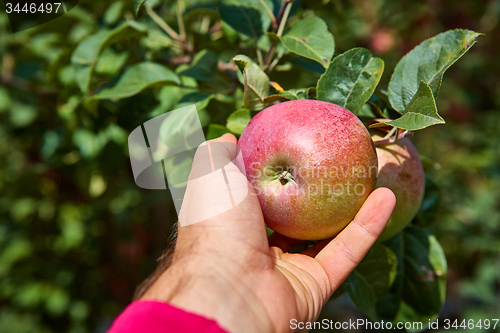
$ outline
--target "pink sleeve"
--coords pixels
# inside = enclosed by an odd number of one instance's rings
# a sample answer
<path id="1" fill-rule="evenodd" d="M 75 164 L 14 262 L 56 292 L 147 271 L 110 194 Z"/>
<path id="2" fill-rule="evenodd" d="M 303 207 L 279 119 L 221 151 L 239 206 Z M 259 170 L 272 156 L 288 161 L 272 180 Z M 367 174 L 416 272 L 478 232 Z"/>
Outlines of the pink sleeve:
<path id="1" fill-rule="evenodd" d="M 195 332 L 220 333 L 227 333 L 227 331 L 221 328 L 215 321 L 193 313 L 188 312 L 163 302 L 155 301 L 134 301 L 117 317 L 110 328 L 107 333 L 149 333 L 170 332 L 174 333 L 178 332 L 189 333 Z"/>

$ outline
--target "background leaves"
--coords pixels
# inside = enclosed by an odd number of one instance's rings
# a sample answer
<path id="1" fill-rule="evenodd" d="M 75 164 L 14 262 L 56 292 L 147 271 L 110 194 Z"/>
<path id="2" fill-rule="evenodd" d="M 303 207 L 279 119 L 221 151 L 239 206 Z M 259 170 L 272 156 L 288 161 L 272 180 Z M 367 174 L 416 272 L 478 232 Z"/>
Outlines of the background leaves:
<path id="1" fill-rule="evenodd" d="M 346 289 L 353 302 L 369 316 L 372 320 L 377 321 L 379 318 L 376 305 L 378 299 L 387 293 L 393 284 L 397 271 L 397 257 L 391 249 L 377 242 L 369 251 L 363 259 L 348 277 L 344 283 Z"/>
<path id="2" fill-rule="evenodd" d="M 218 4 L 218 8 L 223 20 L 235 30 L 247 36 L 255 39 L 261 36 L 269 27 L 271 23 L 271 20 L 262 5 L 258 0 L 245 0 L 241 1 L 231 0 L 221 0 Z M 273 2 L 268 0 L 264 0 L 265 5 L 272 11 L 273 9 Z"/>
<path id="3" fill-rule="evenodd" d="M 102 30 L 91 36 L 87 37 L 87 39 L 78 45 L 71 58 L 72 63 L 75 67 L 76 80 L 82 92 L 86 93 L 88 90 L 95 65 L 99 56 L 106 46 L 118 42 L 119 40 L 143 36 L 146 34 L 146 28 L 142 25 L 133 21 L 128 21 L 114 30 Z"/>
<path id="4" fill-rule="evenodd" d="M 169 69 L 156 63 L 148 62 L 143 62 L 132 66 L 125 71 L 115 82 L 111 82 L 104 87 L 95 95 L 86 100 L 85 104 L 88 108 L 95 109 L 95 101 L 102 99 L 121 99 L 129 97 L 139 93 L 143 90 L 149 87 L 170 84 L 180 84 L 180 79 Z"/>
<path id="5" fill-rule="evenodd" d="M 326 70 L 322 64 L 283 46 L 270 19 L 279 15 L 280 2 L 267 3 L 273 15 L 269 15 L 259 1 L 225 2 L 231 11 L 223 16 L 224 8 L 209 1 L 191 0 L 170 2 L 118 1 L 109 6 L 101 1 L 88 0 L 53 22 L 12 35 L 5 14 L 0 13 L 0 304 L 0 331 L 17 332 L 92 332 L 104 330 L 130 300 L 138 283 L 154 270 L 177 218 L 168 193 L 143 190 L 134 185 L 127 148 L 127 134 L 145 121 L 171 110 L 195 103 L 208 139 L 229 131 L 239 134 L 251 116 L 267 105 L 290 99 L 317 98 L 317 82 Z M 292 33 L 301 22 L 320 17 L 326 25 L 324 36 L 334 35 L 338 56 L 355 47 L 362 46 L 384 61 L 388 69 L 395 68 L 399 59 L 421 41 L 448 29 L 465 28 L 487 33 L 475 48 L 448 71 L 436 105 L 448 125 L 432 127 L 413 139 L 421 153 L 436 161 L 426 171 L 436 187 L 427 184 L 425 201 L 413 225 L 435 234 L 447 256 L 449 268 L 448 292 L 440 318 L 481 319 L 498 316 L 498 243 L 500 186 L 498 132 L 499 35 L 498 7 L 495 1 L 439 1 L 431 6 L 426 2 L 397 2 L 384 0 L 376 2 L 293 2 L 282 36 Z M 437 317 L 435 298 L 430 297 L 433 314 L 417 312 L 423 305 L 401 298 L 400 290 L 412 282 L 405 270 L 405 236 L 400 234 L 400 244 L 382 243 L 397 255 L 399 269 L 390 292 L 380 295 L 386 288 L 369 288 L 375 295 L 375 315 L 390 320 L 426 320 Z M 173 72 L 179 81 L 164 81 L 109 98 L 95 99 L 98 94 L 113 87 L 131 68 L 149 62 Z M 401 119 L 386 88 L 391 76 L 387 72 L 364 107 L 365 97 L 353 102 L 353 109 L 362 106 L 359 116 Z M 322 317 L 338 323 L 365 316 L 353 303 L 347 293 L 324 306 Z M 453 56 L 436 61 L 444 64 L 460 55 L 461 41 L 469 32 L 447 32 L 443 49 Z M 245 92 L 244 76 L 232 59 L 239 54 L 248 58 L 240 64 L 252 63 L 257 78 L 249 81 Z M 246 24 L 235 13 L 253 9 L 259 18 Z M 421 84 L 418 77 L 409 84 L 408 106 Z M 361 305 L 351 291 L 351 296 L 364 311 L 373 315 L 373 300 Z M 356 82 L 348 69 L 339 82 Z M 417 276 L 435 269 L 433 258 Z M 420 62 L 419 71 L 440 71 Z M 149 11 L 138 8 L 146 4 L 155 10 L 156 22 Z M 263 34 L 255 36 L 250 28 L 260 20 L 254 30 Z M 244 101 L 254 110 L 241 110 Z M 273 46 L 274 50 L 266 63 L 266 55 Z M 181 177 L 184 165 L 176 164 Z M 433 92 L 433 84 L 424 80 Z"/>

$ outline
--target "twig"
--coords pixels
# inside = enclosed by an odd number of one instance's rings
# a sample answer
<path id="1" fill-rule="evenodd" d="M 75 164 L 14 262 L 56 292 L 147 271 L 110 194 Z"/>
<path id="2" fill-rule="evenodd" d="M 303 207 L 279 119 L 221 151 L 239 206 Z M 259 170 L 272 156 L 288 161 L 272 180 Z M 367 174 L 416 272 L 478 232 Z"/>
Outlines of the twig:
<path id="1" fill-rule="evenodd" d="M 146 11 L 151 18 L 174 40 L 181 42 L 183 41 L 177 32 L 174 31 L 159 15 L 154 12 L 150 6 L 146 6 Z"/>
<path id="2" fill-rule="evenodd" d="M 290 11 L 293 0 L 283 0 L 282 4 L 279 11 L 276 21 L 276 25 L 273 25 L 273 32 L 277 34 L 279 38 L 283 32 L 286 21 Z M 271 43 L 270 47 L 265 57 L 264 66 L 266 70 L 270 68 L 270 65 L 272 57 L 276 48 L 276 43 Z"/>
<path id="3" fill-rule="evenodd" d="M 394 142 L 395 144 L 398 140 L 400 132 L 400 130 L 398 129 L 395 134 L 394 138 Z M 413 137 L 413 133 L 412 131 L 412 135 Z"/>
<path id="4" fill-rule="evenodd" d="M 414 132 L 405 130 L 404 132 L 399 135 L 399 131 L 397 131 L 397 134 L 392 137 L 385 139 L 374 141 L 374 145 L 377 146 L 385 144 L 391 144 L 396 142 L 398 138 L 409 138 L 413 137 Z"/>
<path id="5" fill-rule="evenodd" d="M 271 72 L 278 63 L 280 59 L 281 59 L 285 52 L 283 49 L 282 51 L 280 51 L 273 61 L 271 63 L 268 68 L 268 71 Z"/>
<path id="6" fill-rule="evenodd" d="M 281 21 L 283 17 L 287 4 L 293 2 L 293 0 L 284 0 L 281 6 L 277 16 L 277 19 L 278 25 Z M 275 32 L 279 29 L 277 28 L 273 30 Z"/>
<path id="7" fill-rule="evenodd" d="M 277 28 L 278 22 L 277 24 L 276 18 L 272 12 L 269 8 L 265 3 L 263 0 L 258 0 L 259 2 L 262 6 L 266 12 L 269 17 L 270 17 L 272 26 L 273 26 L 273 29 Z"/>
<path id="8" fill-rule="evenodd" d="M 264 66 L 264 64 L 261 50 L 259 49 L 257 45 L 256 46 L 256 50 L 259 66 Z"/>
<path id="9" fill-rule="evenodd" d="M 178 0 L 177 3 L 177 17 L 180 35 L 181 40 L 184 41 L 186 40 L 186 31 L 183 18 L 184 6 L 184 4 L 182 0 Z"/>
<path id="10" fill-rule="evenodd" d="M 277 36 L 280 37 L 281 37 L 282 33 L 283 33 L 284 27 L 291 9 L 292 4 L 293 0 L 289 0 L 288 2 L 284 13 L 277 32 Z"/>
<path id="11" fill-rule="evenodd" d="M 184 56 L 174 57 L 172 57 L 168 59 L 169 63 L 175 66 L 178 66 L 183 64 L 187 64 L 191 62 L 192 60 L 192 56 L 188 55 Z"/>
<path id="12" fill-rule="evenodd" d="M 389 138 L 393 136 L 397 129 L 397 127 L 393 127 L 388 133 L 382 140 L 388 139 Z"/>
<path id="13" fill-rule="evenodd" d="M 276 44 L 272 43 L 267 53 L 266 54 L 264 64 L 265 67 L 268 68 L 270 67 L 270 64 L 272 56 L 276 47 Z"/>

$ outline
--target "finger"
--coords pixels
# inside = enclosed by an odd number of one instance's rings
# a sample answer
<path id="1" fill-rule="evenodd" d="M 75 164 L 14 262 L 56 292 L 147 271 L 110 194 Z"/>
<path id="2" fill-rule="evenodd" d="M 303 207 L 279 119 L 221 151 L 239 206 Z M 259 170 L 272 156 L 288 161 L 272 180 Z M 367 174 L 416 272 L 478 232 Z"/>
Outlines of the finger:
<path id="1" fill-rule="evenodd" d="M 220 138 L 206 142 L 198 147 L 194 159 L 182 205 L 180 210 L 179 221 L 181 227 L 190 225 L 210 219 L 220 215 L 232 209 L 245 198 L 248 193 L 248 187 L 246 178 L 233 163 L 237 153 L 237 149 L 236 138 L 230 134 L 225 134 Z"/>
<path id="2" fill-rule="evenodd" d="M 227 133 L 218 138 L 211 140 L 205 142 L 199 146 L 196 152 L 190 174 L 190 179 L 194 179 L 198 177 L 202 177 L 221 168 L 230 163 L 236 158 L 237 150 L 237 141 L 234 135 Z"/>
<path id="3" fill-rule="evenodd" d="M 304 241 L 302 241 L 290 238 L 280 234 L 276 232 L 273 232 L 269 237 L 269 246 L 272 247 L 276 247 L 280 248 L 283 252 L 289 252 L 292 247 L 299 244 L 304 243 Z"/>
<path id="4" fill-rule="evenodd" d="M 362 259 L 377 239 L 383 230 L 393 211 L 396 201 L 394 194 L 388 188 L 380 188 L 371 193 L 354 219 L 348 226 L 327 245 L 321 250 L 315 258 L 321 265 L 326 272 L 329 282 L 330 289 L 327 293 L 330 294 L 342 283 L 349 274 Z"/>

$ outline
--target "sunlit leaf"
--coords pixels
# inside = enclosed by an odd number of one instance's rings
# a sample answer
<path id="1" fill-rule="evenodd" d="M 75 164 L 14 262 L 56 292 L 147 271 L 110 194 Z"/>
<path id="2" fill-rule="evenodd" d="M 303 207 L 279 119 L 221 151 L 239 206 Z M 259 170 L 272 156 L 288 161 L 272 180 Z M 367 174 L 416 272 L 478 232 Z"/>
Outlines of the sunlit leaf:
<path id="1" fill-rule="evenodd" d="M 476 42 L 476 38 L 482 34 L 473 31 L 461 29 L 456 29 L 441 33 L 436 36 L 426 40 L 412 50 L 401 59 L 396 67 L 389 83 L 388 94 L 389 100 L 393 108 L 400 113 L 406 112 L 405 111 L 420 87 L 422 81 L 429 85 L 435 98 L 437 97 L 445 71 L 466 53 Z"/>
<path id="2" fill-rule="evenodd" d="M 210 124 L 208 128 L 208 133 L 207 131 L 206 139 L 209 140 L 217 138 L 221 136 L 226 133 L 230 133 L 230 131 L 227 127 L 217 124 Z"/>
<path id="3" fill-rule="evenodd" d="M 265 106 L 263 102 L 268 95 L 270 87 L 269 82 L 270 82 L 268 77 L 252 60 L 245 56 L 241 55 L 237 55 L 234 59 L 244 77 L 244 95 L 242 107 L 254 111 L 262 110 Z"/>
<path id="4" fill-rule="evenodd" d="M 444 119 L 438 114 L 435 100 L 430 87 L 422 80 L 419 88 L 409 103 L 402 112 L 402 116 L 388 123 L 393 126 L 410 131 L 422 129 L 433 125 L 445 123 Z"/>
<path id="5" fill-rule="evenodd" d="M 324 74 L 320 78 L 317 84 L 317 99 L 333 103 L 342 106 L 356 114 L 359 113 L 363 106 L 373 93 L 381 78 L 384 68 L 384 62 L 379 58 L 372 56 L 371 52 L 363 48 L 354 48 L 334 58 Z"/>
<path id="6" fill-rule="evenodd" d="M 316 61 L 326 68 L 328 65 L 334 53 L 334 49 L 335 47 L 333 35 L 328 30 L 326 23 L 320 18 L 316 16 L 312 16 L 299 21 L 293 26 L 291 30 L 284 35 L 281 39 L 284 45 L 291 51 L 302 56 Z"/>
<path id="7" fill-rule="evenodd" d="M 251 119 L 251 115 L 249 110 L 247 109 L 241 109 L 232 113 L 228 118 L 226 127 L 232 132 L 236 134 L 241 134 Z"/>

